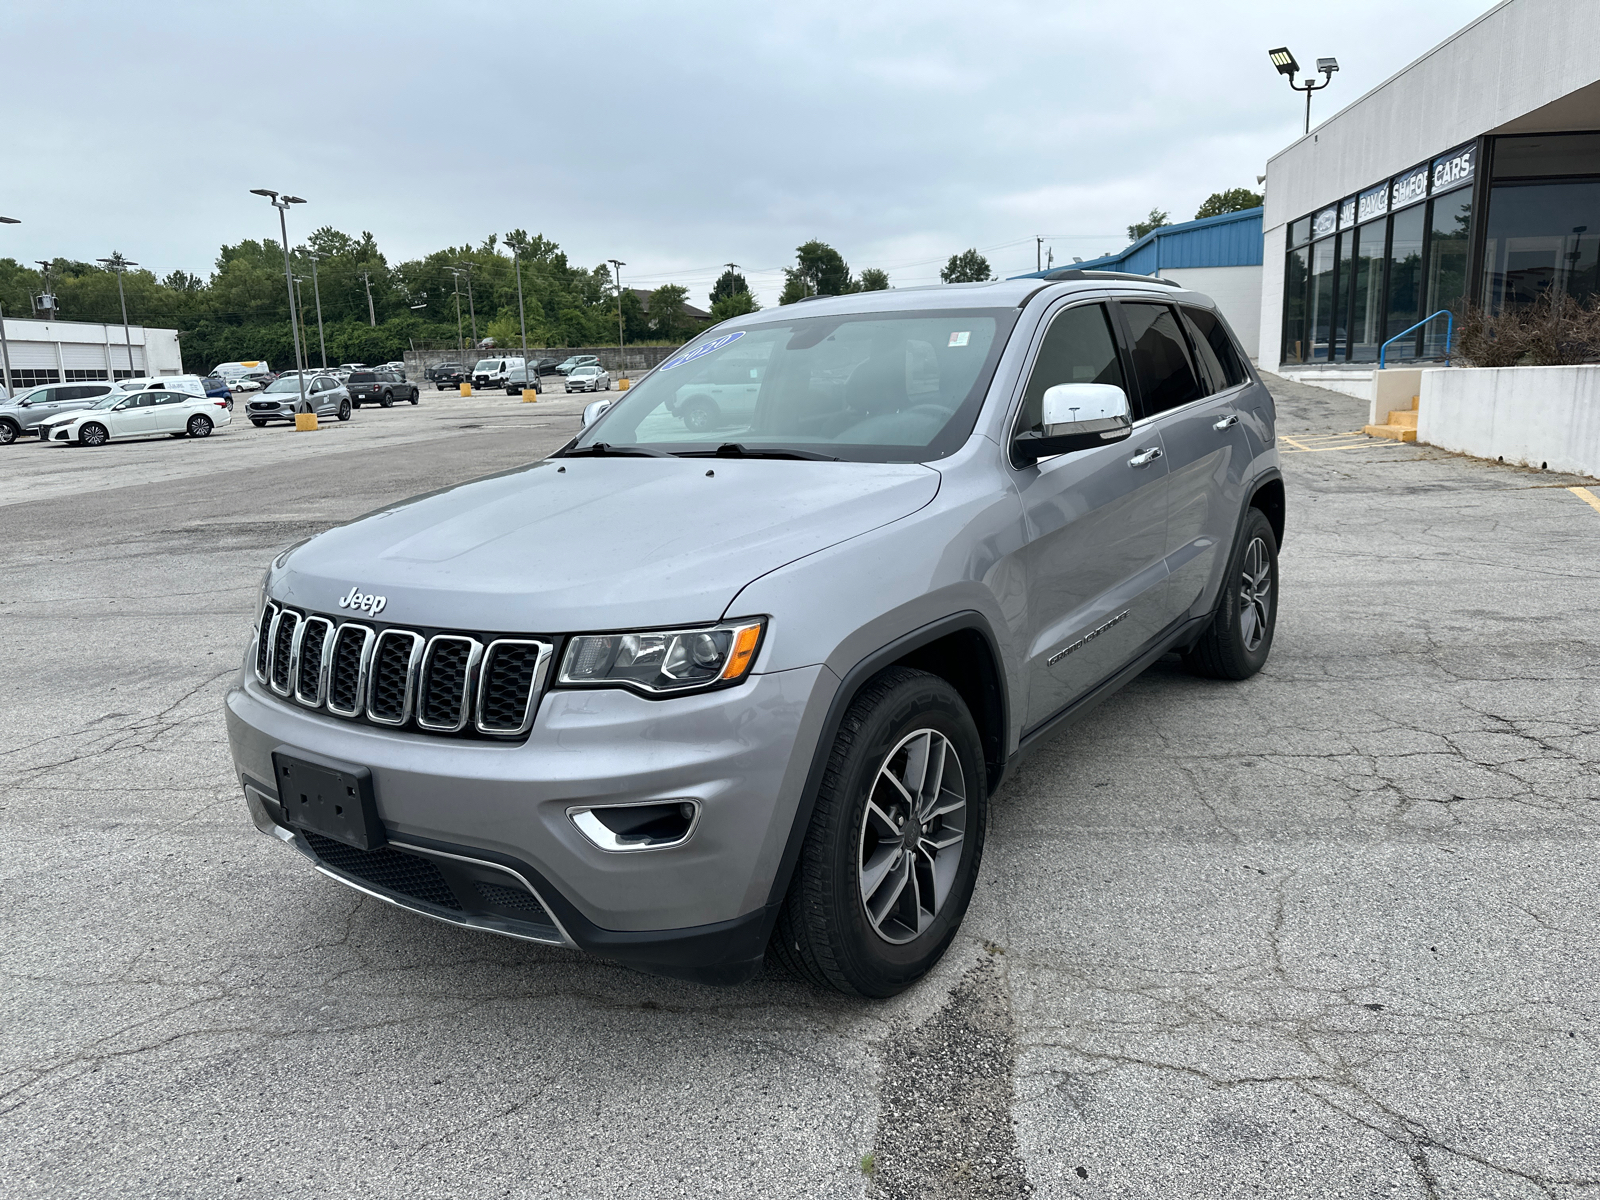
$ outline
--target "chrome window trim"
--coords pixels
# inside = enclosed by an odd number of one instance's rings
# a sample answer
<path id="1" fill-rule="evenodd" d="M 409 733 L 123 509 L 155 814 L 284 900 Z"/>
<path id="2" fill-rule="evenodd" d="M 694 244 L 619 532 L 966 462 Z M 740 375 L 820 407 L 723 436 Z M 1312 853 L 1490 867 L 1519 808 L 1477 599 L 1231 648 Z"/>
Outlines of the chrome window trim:
<path id="1" fill-rule="evenodd" d="M 416 723 L 418 728 L 432 732 L 449 733 L 460 733 L 473 718 L 474 692 L 484 651 L 484 646 L 473 637 L 455 634 L 437 634 L 427 640 L 418 672 L 418 693 L 416 707 Z M 424 716 L 424 706 L 433 657 L 439 644 L 448 642 L 465 643 L 469 648 L 468 660 L 460 698 L 460 716 L 456 723 L 448 725 L 428 722 Z"/>
<path id="2" fill-rule="evenodd" d="M 291 666 L 291 678 L 294 700 L 304 706 L 314 708 L 321 707 L 326 696 L 332 647 L 332 636 L 335 631 L 334 623 L 324 616 L 308 616 L 301 621 L 295 636 Z M 300 690 L 302 649 L 306 631 L 312 623 L 319 623 L 327 627 L 320 653 L 315 694 L 308 699 Z"/>
<path id="3" fill-rule="evenodd" d="M 273 620 L 270 637 L 267 670 L 267 685 L 274 694 L 287 698 L 292 692 L 293 674 L 294 643 L 291 644 L 290 661 L 287 665 L 286 676 L 288 686 L 280 689 L 275 681 L 277 662 L 277 649 L 279 634 L 282 622 L 287 618 L 295 619 L 297 626 L 301 623 L 300 613 L 281 607 Z"/>
<path id="4" fill-rule="evenodd" d="M 258 617 L 252 651 L 252 666 L 258 682 L 265 686 L 268 682 L 270 673 L 271 641 L 271 628 L 281 608 L 272 601 L 267 601 Z M 267 638 L 264 655 L 261 639 L 264 634 Z"/>
<path id="5" fill-rule="evenodd" d="M 417 690 L 418 674 L 427 639 L 412 630 L 392 628 L 377 634 L 369 661 L 365 698 L 367 720 L 386 727 L 400 727 L 406 724 L 412 714 Z M 373 692 L 377 682 L 377 670 L 371 665 L 378 662 L 384 640 L 390 637 L 411 639 L 411 652 L 407 664 L 401 712 L 398 718 L 390 718 L 377 715 L 372 708 Z"/>
<path id="6" fill-rule="evenodd" d="M 486 728 L 483 723 L 483 708 L 487 687 L 479 686 L 474 705 L 473 723 L 476 731 L 487 736 L 511 738 L 525 735 L 531 728 L 548 674 L 553 653 L 553 643 L 531 638 L 500 638 L 492 641 L 485 647 L 480 660 L 479 680 L 481 684 L 496 648 L 508 646 L 533 646 L 538 648 L 533 676 L 521 723 L 516 729 L 502 729 Z"/>
<path id="7" fill-rule="evenodd" d="M 371 659 L 376 639 L 376 631 L 365 625 L 353 622 L 347 622 L 337 627 L 330 641 L 327 662 L 330 675 L 325 698 L 325 708 L 330 714 L 348 719 L 357 719 L 362 716 L 365 706 Z M 331 686 L 331 675 L 333 647 L 346 632 L 360 633 L 364 636 L 360 653 L 355 706 L 347 710 L 335 706 Z"/>

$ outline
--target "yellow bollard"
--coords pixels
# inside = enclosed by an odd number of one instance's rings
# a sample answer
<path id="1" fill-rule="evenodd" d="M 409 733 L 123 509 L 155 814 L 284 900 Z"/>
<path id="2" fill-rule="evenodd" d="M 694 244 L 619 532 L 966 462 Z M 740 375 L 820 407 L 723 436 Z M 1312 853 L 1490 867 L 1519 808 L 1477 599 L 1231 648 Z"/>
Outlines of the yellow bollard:
<path id="1" fill-rule="evenodd" d="M 536 403 L 538 399 L 538 392 L 531 389 L 524 388 L 521 394 L 523 403 Z"/>
<path id="2" fill-rule="evenodd" d="M 300 413 L 295 415 L 295 431 L 315 431 L 319 428 L 316 413 Z"/>
<path id="3" fill-rule="evenodd" d="M 621 377 L 618 382 L 618 391 L 625 391 L 629 389 L 630 385 L 630 380 L 626 377 Z"/>
<path id="4" fill-rule="evenodd" d="M 470 382 L 463 381 L 460 385 L 460 395 L 463 397 L 469 397 L 473 394 Z"/>

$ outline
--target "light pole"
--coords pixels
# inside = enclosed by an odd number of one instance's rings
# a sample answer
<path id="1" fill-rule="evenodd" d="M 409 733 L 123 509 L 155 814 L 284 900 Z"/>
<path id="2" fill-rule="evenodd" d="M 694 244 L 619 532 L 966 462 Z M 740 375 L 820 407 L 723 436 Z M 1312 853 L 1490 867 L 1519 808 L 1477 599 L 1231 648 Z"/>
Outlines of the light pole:
<path id="1" fill-rule="evenodd" d="M 363 271 L 361 273 L 365 282 L 366 292 L 366 296 L 369 308 L 369 325 L 375 327 L 376 322 L 370 285 L 370 271 Z"/>
<path id="2" fill-rule="evenodd" d="M 470 319 L 475 348 L 478 342 L 476 327 L 472 287 L 472 271 L 476 264 L 468 260 L 464 266 L 468 284 L 469 315 Z"/>
<path id="3" fill-rule="evenodd" d="M 1279 73 L 1288 78 L 1291 88 L 1296 91 L 1304 91 L 1306 95 L 1305 133 L 1310 134 L 1311 96 L 1314 91 L 1321 90 L 1331 84 L 1331 75 L 1339 70 L 1336 58 L 1330 57 L 1317 59 L 1316 70 L 1325 77 L 1321 84 L 1316 83 L 1315 77 L 1306 78 L 1303 85 L 1296 84 L 1294 78 L 1300 66 L 1286 46 L 1269 51 L 1269 58 Z"/>
<path id="4" fill-rule="evenodd" d="M 296 292 L 296 298 L 299 309 L 299 327 L 303 343 L 306 347 L 305 356 L 309 360 L 309 341 L 308 334 L 305 328 L 302 286 L 304 281 L 303 277 L 295 276 L 294 280 Z"/>
<path id="5" fill-rule="evenodd" d="M 513 234 L 508 234 L 506 240 L 513 248 L 519 306 L 519 321 L 521 333 L 524 380 L 524 392 L 537 388 L 537 380 L 530 376 L 530 363 L 528 355 L 524 304 L 520 270 L 520 250 L 522 238 Z"/>
<path id="6" fill-rule="evenodd" d="M 320 257 L 313 253 L 310 257 L 313 274 L 314 296 L 316 306 L 319 331 L 319 340 L 323 369 L 327 370 L 326 350 L 322 316 L 320 306 L 320 291 L 318 281 L 317 264 Z"/>
<path id="7" fill-rule="evenodd" d="M 464 347 L 460 307 L 459 280 L 461 272 L 460 268 L 448 268 L 454 279 L 454 286 L 455 306 L 457 311 L 458 325 L 458 352 L 464 353 Z"/>
<path id="8" fill-rule="evenodd" d="M 299 394 L 298 413 L 306 413 L 310 411 L 305 394 L 304 371 L 295 304 L 295 296 L 286 227 L 285 213 L 290 205 L 306 203 L 302 198 L 286 195 L 280 197 L 279 193 L 268 189 L 250 189 L 252 194 L 264 196 L 279 211 L 287 290 L 289 298 L 292 336 L 294 346 Z"/>
<path id="9" fill-rule="evenodd" d="M 12 383 L 8 344 L 5 331 L 3 305 L 0 305 L 0 370 L 3 370 L 3 383 L 7 399 L 12 395 Z M 21 223 L 19 219 L 0 216 L 0 224 L 17 224 Z"/>
<path id="10" fill-rule="evenodd" d="M 136 376 L 131 347 L 131 337 L 122 278 L 125 268 L 140 265 L 124 258 L 115 250 L 111 257 L 97 260 L 116 272 L 123 320 L 125 331 L 125 340 L 129 364 L 130 377 Z"/>
<path id="11" fill-rule="evenodd" d="M 619 338 L 619 356 L 618 367 L 619 373 L 625 369 L 625 365 L 623 347 L 624 343 L 622 297 L 622 290 L 620 272 L 621 268 L 627 264 L 621 260 L 613 259 L 606 260 L 614 266 L 618 300 Z"/>

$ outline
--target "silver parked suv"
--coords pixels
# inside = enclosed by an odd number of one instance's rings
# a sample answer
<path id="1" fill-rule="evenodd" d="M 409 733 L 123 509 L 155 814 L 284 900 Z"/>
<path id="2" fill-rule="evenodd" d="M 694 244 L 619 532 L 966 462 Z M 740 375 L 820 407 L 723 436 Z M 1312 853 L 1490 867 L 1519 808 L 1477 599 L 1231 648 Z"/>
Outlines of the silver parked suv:
<path id="1" fill-rule="evenodd" d="M 1242 680 L 1261 668 L 1272 646 L 1284 508 L 1271 399 L 1209 300 L 1160 281 L 1068 269 L 1042 278 L 830 297 L 744 316 L 710 330 L 609 406 L 549 460 L 386 508 L 283 552 L 265 575 L 258 630 L 226 705 L 232 751 L 253 820 L 335 879 L 397 905 L 465 926 L 583 950 L 658 972 L 715 983 L 748 979 L 768 950 L 817 983 L 872 997 L 896 993 L 925 973 L 956 935 L 980 866 L 988 799 L 1022 757 L 1171 650 L 1205 676 Z M 755 399 L 696 429 L 675 411 L 685 388 L 733 374 L 760 380 Z"/>

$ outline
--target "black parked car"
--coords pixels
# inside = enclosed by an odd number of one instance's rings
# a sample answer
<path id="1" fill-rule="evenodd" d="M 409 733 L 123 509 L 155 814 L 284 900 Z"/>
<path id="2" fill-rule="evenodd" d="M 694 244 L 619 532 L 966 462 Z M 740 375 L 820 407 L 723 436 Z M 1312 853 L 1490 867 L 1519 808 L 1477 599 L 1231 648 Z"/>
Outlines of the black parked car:
<path id="1" fill-rule="evenodd" d="M 363 402 L 374 402 L 385 408 L 391 407 L 396 400 L 407 400 L 414 405 L 420 402 L 420 387 L 404 381 L 395 371 L 356 371 L 351 373 L 346 382 L 354 408 L 360 408 Z"/>
<path id="2" fill-rule="evenodd" d="M 441 390 L 450 383 L 458 384 L 462 379 L 466 377 L 467 371 L 465 364 L 457 362 L 443 362 L 426 369 L 425 376 L 428 380 L 434 382 Z"/>
<path id="3" fill-rule="evenodd" d="M 534 360 L 534 370 L 537 375 L 542 376 L 556 374 L 560 362 L 551 356 Z"/>

